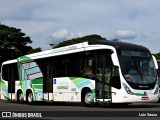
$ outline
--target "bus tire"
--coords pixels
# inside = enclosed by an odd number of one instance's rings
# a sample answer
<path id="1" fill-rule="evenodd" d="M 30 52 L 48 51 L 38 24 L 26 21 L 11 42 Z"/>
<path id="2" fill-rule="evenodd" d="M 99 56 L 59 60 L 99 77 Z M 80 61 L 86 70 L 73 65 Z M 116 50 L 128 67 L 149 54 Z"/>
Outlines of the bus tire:
<path id="1" fill-rule="evenodd" d="M 33 96 L 32 92 L 29 91 L 27 95 L 27 100 L 28 104 L 33 104 L 33 100 L 34 102 L 33 97 Z"/>
<path id="2" fill-rule="evenodd" d="M 94 102 L 93 97 L 91 91 L 86 91 L 82 96 L 82 106 L 85 106 L 90 107 L 94 105 Z"/>
<path id="3" fill-rule="evenodd" d="M 17 93 L 17 100 L 19 103 L 23 103 L 24 101 L 24 97 L 22 91 L 19 90 Z"/>

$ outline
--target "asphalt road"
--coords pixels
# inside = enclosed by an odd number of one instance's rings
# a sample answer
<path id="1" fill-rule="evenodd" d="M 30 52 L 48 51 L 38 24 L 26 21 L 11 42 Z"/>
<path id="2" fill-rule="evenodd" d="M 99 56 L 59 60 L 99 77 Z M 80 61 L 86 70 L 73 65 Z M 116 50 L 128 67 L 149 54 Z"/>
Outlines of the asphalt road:
<path id="1" fill-rule="evenodd" d="M 110 106 L 106 104 L 101 104 L 94 107 L 84 107 L 79 103 L 60 103 L 42 102 L 38 102 L 31 105 L 25 104 L 27 103 L 22 104 L 11 101 L 8 101 L 0 100 L 0 119 L 6 119 L 10 119 L 5 115 L 7 114 L 11 114 L 13 120 L 14 119 L 21 118 L 26 119 L 30 118 L 38 120 L 39 119 L 55 119 L 53 120 L 71 119 L 82 120 L 80 119 L 86 120 L 90 119 L 95 120 L 107 120 L 113 120 L 111 119 L 118 120 L 129 120 L 135 119 L 139 120 L 141 119 L 144 120 L 155 120 L 160 119 L 160 103 L 138 103 L 130 104 L 127 106 Z M 2 114 L 3 114 L 3 118 L 2 118 Z M 5 113 L 8 112 L 10 113 Z"/>

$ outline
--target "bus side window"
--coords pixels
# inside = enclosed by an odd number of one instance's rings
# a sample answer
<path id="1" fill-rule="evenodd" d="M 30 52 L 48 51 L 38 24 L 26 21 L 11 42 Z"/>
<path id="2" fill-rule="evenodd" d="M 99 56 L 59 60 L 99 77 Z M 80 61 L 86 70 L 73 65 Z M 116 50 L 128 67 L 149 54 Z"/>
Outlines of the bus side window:
<path id="1" fill-rule="evenodd" d="M 44 92 L 52 92 L 53 91 L 52 84 L 53 84 L 52 82 L 53 78 L 55 69 L 54 71 L 54 69 L 55 67 L 53 62 L 47 62 L 49 63 L 44 63 L 43 68 L 44 69 L 43 72 L 44 70 L 43 74 L 43 78 L 44 82 L 43 80 L 44 84 Z"/>
<path id="2" fill-rule="evenodd" d="M 75 77 L 79 77 L 80 75 L 80 65 L 81 55 L 78 53 L 74 54 L 72 54 L 68 56 L 67 56 L 66 61 L 65 74 L 66 72 L 65 76 Z"/>
<path id="3" fill-rule="evenodd" d="M 8 81 L 8 92 L 10 93 L 14 93 L 15 91 L 15 81 L 18 80 L 18 70 L 17 65 L 15 62 L 14 64 L 4 65 L 3 64 L 2 71 L 2 78 L 6 81 Z"/>
<path id="4" fill-rule="evenodd" d="M 88 53 L 87 55 L 86 53 L 86 57 L 85 55 L 82 61 L 82 66 L 83 66 L 81 70 L 81 73 L 82 77 L 91 79 L 95 79 L 94 65 L 93 54 L 92 53 Z"/>
<path id="5" fill-rule="evenodd" d="M 59 58 L 57 58 L 56 63 L 56 77 L 65 77 L 65 64 L 66 60 L 65 56 L 59 56 Z"/>
<path id="6" fill-rule="evenodd" d="M 92 59 L 90 58 L 85 60 L 85 65 L 83 73 L 84 75 L 88 75 L 93 74 L 92 61 Z"/>
<path id="7" fill-rule="evenodd" d="M 53 78 L 56 77 L 55 71 L 56 69 L 55 65 L 56 61 L 54 57 L 51 57 L 47 58 L 38 60 L 34 60 L 37 64 L 39 68 L 42 73 L 43 77 L 43 92 L 47 93 L 48 91 L 48 93 L 53 91 L 52 83 L 53 85 L 52 81 L 53 83 Z"/>
<path id="8" fill-rule="evenodd" d="M 2 76 L 3 80 L 6 80 L 7 82 L 8 78 L 8 70 L 7 65 L 3 65 L 2 70 Z"/>

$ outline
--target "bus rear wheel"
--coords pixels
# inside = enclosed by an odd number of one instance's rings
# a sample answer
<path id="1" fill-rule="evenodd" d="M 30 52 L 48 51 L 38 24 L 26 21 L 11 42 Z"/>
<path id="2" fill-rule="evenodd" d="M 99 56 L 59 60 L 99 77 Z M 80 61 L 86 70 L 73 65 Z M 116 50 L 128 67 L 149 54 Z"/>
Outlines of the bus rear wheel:
<path id="1" fill-rule="evenodd" d="M 27 96 L 27 101 L 30 105 L 31 104 L 33 103 L 33 96 L 32 92 L 29 92 Z"/>
<path id="2" fill-rule="evenodd" d="M 17 100 L 19 103 L 23 103 L 24 101 L 24 97 L 22 92 L 20 91 L 19 91 L 17 96 Z"/>
<path id="3" fill-rule="evenodd" d="M 93 97 L 91 91 L 87 91 L 89 92 L 85 92 L 82 99 L 82 104 L 83 106 L 87 106 L 90 107 L 94 105 L 94 102 Z"/>

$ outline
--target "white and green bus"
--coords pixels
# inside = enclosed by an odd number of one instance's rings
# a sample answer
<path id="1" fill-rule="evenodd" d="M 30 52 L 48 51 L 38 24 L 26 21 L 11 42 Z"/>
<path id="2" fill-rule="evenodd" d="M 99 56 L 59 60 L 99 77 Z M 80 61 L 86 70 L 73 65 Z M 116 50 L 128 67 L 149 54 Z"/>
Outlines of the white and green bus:
<path id="1" fill-rule="evenodd" d="M 0 81 L 0 99 L 11 100 L 15 100 L 21 102 L 26 101 L 29 103 L 36 101 L 68 102 L 81 102 L 85 106 L 91 106 L 97 103 L 122 103 L 145 102 L 157 102 L 159 97 L 158 92 L 158 82 L 157 69 L 158 69 L 156 60 L 151 54 L 149 50 L 145 47 L 138 45 L 121 42 L 105 41 L 100 41 L 92 42 L 90 41 L 59 48 L 49 50 L 20 57 L 18 59 L 7 61 L 2 64 L 1 71 L 2 75 Z"/>

